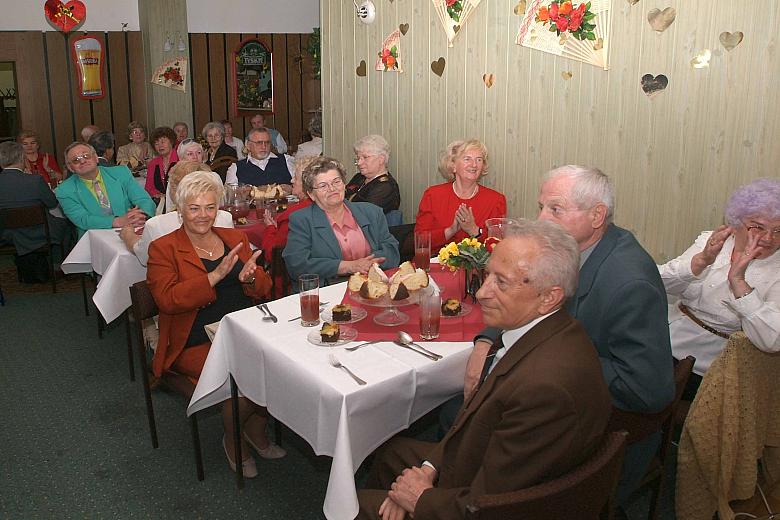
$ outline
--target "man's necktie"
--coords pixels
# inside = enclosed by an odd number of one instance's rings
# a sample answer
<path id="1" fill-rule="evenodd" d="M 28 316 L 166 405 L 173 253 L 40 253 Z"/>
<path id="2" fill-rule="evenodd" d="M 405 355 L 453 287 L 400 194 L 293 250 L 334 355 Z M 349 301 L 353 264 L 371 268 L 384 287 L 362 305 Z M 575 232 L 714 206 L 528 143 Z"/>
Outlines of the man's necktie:
<path id="1" fill-rule="evenodd" d="M 111 208 L 110 203 L 98 180 L 93 180 L 92 182 L 96 193 L 99 204 L 104 213 L 109 214 L 111 213 Z"/>
<path id="2" fill-rule="evenodd" d="M 495 342 L 491 345 L 486 357 L 485 362 L 483 366 L 482 372 L 480 377 L 479 386 L 484 382 L 488 375 L 497 351 L 503 347 L 502 336 L 503 335 L 499 334 Z"/>

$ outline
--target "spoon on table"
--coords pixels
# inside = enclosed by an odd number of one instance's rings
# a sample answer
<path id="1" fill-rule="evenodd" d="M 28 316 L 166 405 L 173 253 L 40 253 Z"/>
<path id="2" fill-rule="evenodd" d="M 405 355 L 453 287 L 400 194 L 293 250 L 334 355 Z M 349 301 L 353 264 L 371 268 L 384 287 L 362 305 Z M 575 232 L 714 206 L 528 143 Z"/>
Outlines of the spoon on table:
<path id="1" fill-rule="evenodd" d="M 264 309 L 263 304 L 260 304 L 255 306 L 258 310 L 260 310 L 263 315 L 262 320 L 264 321 L 271 322 L 275 322 L 274 318 L 270 317 L 272 316 L 267 315 L 265 308 Z"/>
<path id="2" fill-rule="evenodd" d="M 409 347 L 413 346 L 418 348 L 422 351 L 437 359 L 441 359 L 443 356 L 430 351 L 421 346 L 413 341 L 413 338 L 408 333 L 403 331 L 399 331 L 398 336 L 398 342 L 403 345 Z"/>

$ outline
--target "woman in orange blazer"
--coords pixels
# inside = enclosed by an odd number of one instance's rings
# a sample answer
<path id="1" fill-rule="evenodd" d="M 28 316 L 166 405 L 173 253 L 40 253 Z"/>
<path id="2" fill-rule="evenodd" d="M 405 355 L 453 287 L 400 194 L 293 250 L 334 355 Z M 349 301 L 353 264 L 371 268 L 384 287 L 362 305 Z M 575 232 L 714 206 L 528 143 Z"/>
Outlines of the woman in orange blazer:
<path id="1" fill-rule="evenodd" d="M 252 303 L 251 298 L 266 296 L 271 288 L 271 279 L 255 262 L 261 251 L 252 253 L 245 233 L 233 229 L 213 227 L 224 187 L 210 172 L 194 172 L 182 179 L 176 193 L 177 209 L 183 224 L 179 229 L 152 242 L 149 249 L 147 281 L 159 309 L 159 342 L 152 361 L 152 371 L 158 378 L 168 370 L 187 376 L 196 383 L 211 346 L 203 326 L 220 320 L 225 314 L 248 307 Z M 283 449 L 269 442 L 265 434 L 267 410 L 242 397 L 239 401 L 239 416 L 245 441 L 263 458 L 280 458 L 286 454 Z M 232 405 L 226 400 L 222 413 L 226 434 L 223 438 L 223 447 L 233 470 L 236 466 L 228 454 L 233 453 Z M 249 455 L 242 463 L 244 476 L 252 478 L 257 475 L 254 459 Z M 249 447 L 242 445 L 243 453 L 249 453 Z"/>

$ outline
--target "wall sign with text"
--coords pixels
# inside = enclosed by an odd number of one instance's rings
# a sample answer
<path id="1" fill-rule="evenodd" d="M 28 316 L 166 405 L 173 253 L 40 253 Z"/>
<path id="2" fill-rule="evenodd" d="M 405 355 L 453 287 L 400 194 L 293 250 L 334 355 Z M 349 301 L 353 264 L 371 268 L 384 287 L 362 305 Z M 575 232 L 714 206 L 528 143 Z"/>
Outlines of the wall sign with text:
<path id="1" fill-rule="evenodd" d="M 241 42 L 234 53 L 232 62 L 234 91 L 234 107 L 237 113 L 248 112 L 256 112 L 273 113 L 273 67 L 272 54 L 263 42 L 257 39 L 252 39 Z"/>

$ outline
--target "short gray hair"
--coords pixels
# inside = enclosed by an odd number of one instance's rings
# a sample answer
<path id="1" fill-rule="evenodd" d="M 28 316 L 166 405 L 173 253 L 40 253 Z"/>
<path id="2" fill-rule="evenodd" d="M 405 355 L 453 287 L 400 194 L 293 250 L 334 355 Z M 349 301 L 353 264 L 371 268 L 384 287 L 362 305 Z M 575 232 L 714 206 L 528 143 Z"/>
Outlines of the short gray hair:
<path id="1" fill-rule="evenodd" d="M 612 223 L 615 203 L 614 198 L 614 189 L 609 177 L 597 168 L 575 165 L 566 165 L 551 170 L 544 175 L 542 183 L 563 176 L 575 179 L 570 194 L 578 209 L 589 209 L 597 204 L 602 203 L 607 207 L 605 223 Z"/>
<path id="2" fill-rule="evenodd" d="M 367 152 L 371 154 L 380 155 L 384 156 L 386 164 L 389 160 L 390 154 L 390 145 L 383 136 L 376 134 L 371 134 L 360 138 L 353 144 L 353 151 L 357 154 L 361 152 Z"/>
<path id="3" fill-rule="evenodd" d="M 182 141 L 179 145 L 177 149 L 177 155 L 180 159 L 184 158 L 187 150 L 191 148 L 199 148 L 202 153 L 204 151 L 203 146 L 196 140 L 189 138 Z"/>
<path id="4" fill-rule="evenodd" d="M 222 138 L 224 139 L 225 131 L 224 127 L 220 122 L 211 122 L 207 123 L 203 128 L 202 135 L 205 140 L 209 131 L 216 129 L 220 132 Z"/>
<path id="5" fill-rule="evenodd" d="M 549 221 L 537 220 L 518 219 L 516 223 L 510 223 L 505 230 L 504 238 L 517 237 L 529 238 L 539 246 L 540 251 L 535 263 L 529 266 L 529 276 L 531 285 L 537 290 L 542 292 L 557 286 L 562 288 L 567 299 L 575 294 L 578 282 L 580 254 L 578 245 L 574 238 L 559 225 Z"/>
<path id="6" fill-rule="evenodd" d="M 307 128 L 312 137 L 322 137 L 322 118 L 321 113 L 318 112 L 311 118 L 308 124 Z"/>
<path id="7" fill-rule="evenodd" d="M 75 141 L 66 147 L 63 153 L 64 157 L 64 161 L 66 165 L 69 164 L 68 155 L 71 150 L 78 146 L 82 146 L 88 148 L 91 152 L 93 154 L 97 157 L 97 153 L 94 147 L 90 144 L 79 141 Z"/>
<path id="8" fill-rule="evenodd" d="M 220 179 L 213 172 L 205 171 L 195 171 L 184 176 L 178 185 L 175 195 L 176 206 L 179 211 L 186 205 L 187 201 L 209 192 L 214 192 L 217 204 L 219 204 L 223 197 L 224 189 Z"/>
<path id="9" fill-rule="evenodd" d="M 256 128 L 252 128 L 248 131 L 247 136 L 247 140 L 251 140 L 251 136 L 260 133 L 265 133 L 269 135 L 269 140 L 271 135 L 271 134 L 270 130 L 266 127 L 262 126 L 263 127 Z M 271 144 L 274 145 L 273 141 Z"/>
<path id="10" fill-rule="evenodd" d="M 22 164 L 24 154 L 22 145 L 17 142 L 11 141 L 8 141 L 0 143 L 0 168 L 6 168 L 13 165 L 18 165 Z"/>
<path id="11" fill-rule="evenodd" d="M 752 217 L 759 217 L 771 220 L 776 220 L 780 218 L 780 180 L 767 178 L 760 178 L 736 189 L 730 197 L 725 209 L 725 215 L 727 223 L 732 226 L 737 225 Z"/>
<path id="12" fill-rule="evenodd" d="M 327 172 L 331 170 L 336 170 L 339 174 L 343 182 L 346 183 L 346 171 L 343 165 L 337 160 L 333 158 L 324 156 L 318 156 L 309 165 L 304 168 L 301 179 L 303 188 L 306 193 L 310 193 L 314 191 L 314 183 L 317 175 Z"/>

